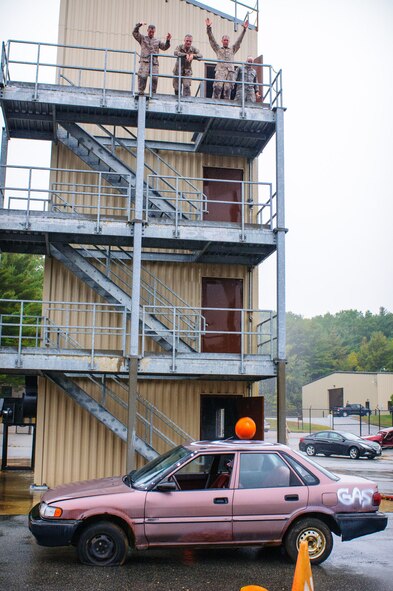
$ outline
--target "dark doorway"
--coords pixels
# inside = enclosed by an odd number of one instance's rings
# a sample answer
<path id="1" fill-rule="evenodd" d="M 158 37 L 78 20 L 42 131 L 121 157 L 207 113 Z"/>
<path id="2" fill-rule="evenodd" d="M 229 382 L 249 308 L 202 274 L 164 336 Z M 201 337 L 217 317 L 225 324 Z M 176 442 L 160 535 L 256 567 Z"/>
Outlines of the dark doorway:
<path id="1" fill-rule="evenodd" d="M 329 410 L 333 410 L 334 407 L 343 406 L 343 402 L 344 398 L 343 393 L 343 388 L 334 388 L 328 390 L 329 400 Z"/>
<path id="2" fill-rule="evenodd" d="M 241 205 L 243 173 L 243 169 L 229 169 L 223 168 L 203 167 L 203 174 L 204 178 L 203 187 L 203 191 L 207 198 L 207 212 L 204 213 L 204 220 L 209 221 L 216 221 L 241 222 Z M 208 179 L 224 179 L 217 181 Z M 238 182 L 226 182 L 228 181 L 240 181 Z"/>
<path id="3" fill-rule="evenodd" d="M 215 64 L 211 64 L 205 63 L 205 78 L 208 80 L 205 80 L 204 93 L 201 94 L 207 98 L 212 98 L 213 94 L 213 82 L 215 78 Z"/>
<path id="4" fill-rule="evenodd" d="M 247 415 L 255 421 L 257 429 L 254 439 L 259 440 L 263 440 L 264 436 L 264 397 L 249 397 L 245 398 L 237 395 L 201 395 L 201 415 L 200 436 L 203 441 L 205 439 L 209 440 L 224 439 L 235 436 L 235 426 L 238 419 Z"/>
<path id="5" fill-rule="evenodd" d="M 207 333 L 202 336 L 202 352 L 227 353 L 241 353 L 241 310 L 243 307 L 243 279 L 217 278 L 202 278 L 202 279 L 202 312 L 206 320 L 207 326 Z M 222 308 L 225 310 L 220 310 L 216 308 Z"/>

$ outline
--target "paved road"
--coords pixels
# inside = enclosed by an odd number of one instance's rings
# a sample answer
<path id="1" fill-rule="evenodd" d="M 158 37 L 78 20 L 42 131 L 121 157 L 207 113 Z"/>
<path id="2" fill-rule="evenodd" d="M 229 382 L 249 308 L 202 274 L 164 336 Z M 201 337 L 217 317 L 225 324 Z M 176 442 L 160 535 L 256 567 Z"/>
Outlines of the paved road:
<path id="1" fill-rule="evenodd" d="M 0 521 L 0 589 L 6 591 L 121 591 L 131 590 L 156 591 L 236 591 L 248 584 L 258 584 L 271 591 L 291 591 L 294 567 L 278 549 L 203 550 L 195 551 L 165 550 L 154 550 L 131 555 L 124 567 L 109 568 L 87 567 L 77 563 L 74 548 L 44 548 L 37 545 L 27 529 L 25 516 L 4 517 Z M 332 555 L 322 565 L 313 567 L 314 586 L 317 591 L 345 590 L 350 591 L 370 590 L 391 591 L 393 532 L 393 514 L 390 514 L 388 527 L 384 532 L 343 543 L 336 536 Z"/>

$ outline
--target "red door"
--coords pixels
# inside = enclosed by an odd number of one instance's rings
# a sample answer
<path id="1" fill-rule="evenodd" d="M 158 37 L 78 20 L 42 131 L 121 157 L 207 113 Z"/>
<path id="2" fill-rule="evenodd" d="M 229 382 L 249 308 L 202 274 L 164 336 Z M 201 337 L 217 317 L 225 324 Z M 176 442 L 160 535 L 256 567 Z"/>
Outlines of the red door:
<path id="1" fill-rule="evenodd" d="M 202 352 L 241 353 L 241 310 L 243 307 L 243 281 L 240 279 L 218 278 L 202 278 L 202 306 L 207 325 L 207 332 L 202 338 Z M 225 310 L 219 310 L 216 308 L 222 308 Z"/>
<path id="2" fill-rule="evenodd" d="M 218 221 L 241 222 L 241 203 L 242 187 L 241 182 L 227 182 L 230 181 L 243 181 L 243 170 L 239 169 L 229 169 L 205 167 L 203 169 L 204 180 L 203 187 L 204 194 L 207 196 L 207 211 L 204 215 L 204 220 L 211 221 Z M 217 182 L 209 179 L 224 179 Z"/>

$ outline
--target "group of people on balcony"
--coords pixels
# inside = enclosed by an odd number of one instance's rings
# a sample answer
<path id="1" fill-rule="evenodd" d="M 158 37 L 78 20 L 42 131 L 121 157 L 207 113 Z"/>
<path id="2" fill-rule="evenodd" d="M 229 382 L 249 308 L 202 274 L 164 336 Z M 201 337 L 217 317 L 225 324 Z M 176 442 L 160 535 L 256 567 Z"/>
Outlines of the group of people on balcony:
<path id="1" fill-rule="evenodd" d="M 222 35 L 221 46 L 217 43 L 212 31 L 212 22 L 208 17 L 205 22 L 210 44 L 218 59 L 215 69 L 215 80 L 213 84 L 213 98 L 229 100 L 234 87 L 237 82 L 235 100 L 241 102 L 244 86 L 244 95 L 245 101 L 255 102 L 261 95 L 257 81 L 257 72 L 252 66 L 254 60 L 252 56 L 248 57 L 244 66 L 234 67 L 234 57 L 241 45 L 248 26 L 248 20 L 243 23 L 243 30 L 234 44 L 230 45 L 229 35 Z M 159 50 L 165 51 L 170 48 L 171 33 L 167 34 L 165 41 L 160 40 L 155 37 L 156 27 L 150 24 L 147 29 L 147 35 L 142 35 L 139 29 L 147 23 L 136 23 L 132 35 L 141 46 L 140 61 L 138 73 L 138 90 L 140 95 L 144 94 L 149 74 L 151 78 L 151 94 L 157 93 L 159 67 L 158 56 Z M 194 59 L 199 60 L 203 59 L 201 52 L 192 45 L 193 36 L 187 33 L 182 44 L 178 45 L 173 54 L 177 58 L 173 73 L 173 87 L 176 96 L 180 93 L 184 96 L 191 96 L 192 63 Z M 179 88 L 179 79 L 183 88 Z"/>

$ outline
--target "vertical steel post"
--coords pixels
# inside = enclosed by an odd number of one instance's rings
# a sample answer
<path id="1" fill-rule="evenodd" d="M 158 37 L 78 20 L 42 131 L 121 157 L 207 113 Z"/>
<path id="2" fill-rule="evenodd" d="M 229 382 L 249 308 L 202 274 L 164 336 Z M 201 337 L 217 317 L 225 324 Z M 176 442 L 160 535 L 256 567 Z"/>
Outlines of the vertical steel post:
<path id="1" fill-rule="evenodd" d="M 138 353 L 139 344 L 140 300 L 141 258 L 143 219 L 143 210 L 145 139 L 146 100 L 144 96 L 139 96 L 138 103 L 137 161 L 135 193 L 135 214 L 132 221 L 134 229 L 133 246 L 133 261 L 132 288 L 130 342 L 129 379 L 128 421 L 127 444 L 127 471 L 134 469 L 136 464 L 135 451 L 135 438 L 137 391 Z"/>
<path id="2" fill-rule="evenodd" d="M 5 191 L 6 175 L 6 169 L 8 149 L 8 135 L 5 126 L 2 130 L 1 146 L 0 157 L 0 209 L 4 208 Z"/>
<path id="3" fill-rule="evenodd" d="M 286 433 L 286 328 L 285 305 L 285 235 L 286 231 L 285 224 L 284 191 L 284 111 L 281 107 L 276 110 L 276 175 L 277 207 L 277 225 L 276 229 L 277 247 L 277 271 L 276 275 L 277 285 L 277 397 L 278 431 L 277 438 L 279 443 L 286 443 L 287 436 Z"/>

